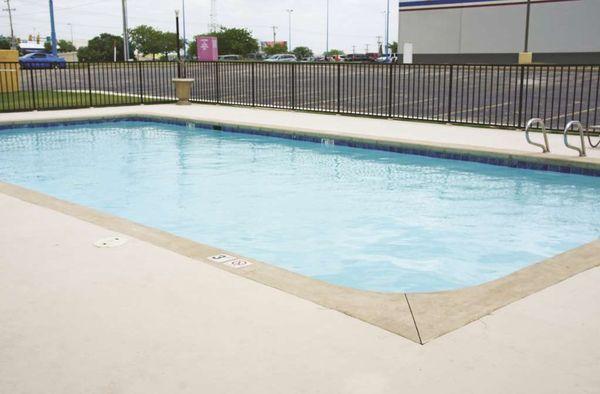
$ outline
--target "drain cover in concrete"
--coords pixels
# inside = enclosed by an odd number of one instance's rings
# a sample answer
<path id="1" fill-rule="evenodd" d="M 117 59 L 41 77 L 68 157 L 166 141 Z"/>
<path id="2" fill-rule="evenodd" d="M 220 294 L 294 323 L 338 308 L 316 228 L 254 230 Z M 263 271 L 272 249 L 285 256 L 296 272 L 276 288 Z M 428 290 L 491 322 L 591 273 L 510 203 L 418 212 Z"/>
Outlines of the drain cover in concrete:
<path id="1" fill-rule="evenodd" d="M 209 256 L 207 259 L 212 262 L 217 263 L 223 263 L 231 261 L 237 259 L 236 257 L 225 254 L 217 254 L 219 255 Z"/>
<path id="2" fill-rule="evenodd" d="M 235 260 L 225 262 L 223 265 L 228 266 L 232 268 L 243 268 L 252 265 L 253 263 L 246 260 L 239 259 L 235 259 Z"/>
<path id="3" fill-rule="evenodd" d="M 120 236 L 112 236 L 114 237 L 110 237 L 104 238 L 99 240 L 94 243 L 95 246 L 101 248 L 109 248 L 116 247 L 122 245 L 127 242 L 127 238 Z"/>

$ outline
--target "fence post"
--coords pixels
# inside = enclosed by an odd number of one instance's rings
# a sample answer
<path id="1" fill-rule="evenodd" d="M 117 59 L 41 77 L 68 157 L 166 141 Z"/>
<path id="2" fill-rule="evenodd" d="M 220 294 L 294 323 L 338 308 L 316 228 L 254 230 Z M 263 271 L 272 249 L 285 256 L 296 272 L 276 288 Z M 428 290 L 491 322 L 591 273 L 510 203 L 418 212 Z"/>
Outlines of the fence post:
<path id="1" fill-rule="evenodd" d="M 138 79 L 139 87 L 140 103 L 143 104 L 144 102 L 143 94 L 144 94 L 143 88 L 143 84 L 142 67 L 141 61 L 138 61 Z"/>
<path id="2" fill-rule="evenodd" d="M 291 97 L 292 104 L 291 106 L 293 111 L 295 108 L 295 70 L 294 63 L 290 63 L 291 67 Z"/>
<path id="3" fill-rule="evenodd" d="M 255 69 L 256 61 L 254 61 L 250 64 L 252 64 L 251 70 L 251 74 L 252 92 L 252 105 L 254 108 L 256 100 L 255 99 Z"/>
<path id="4" fill-rule="evenodd" d="M 388 118 L 392 118 L 392 98 L 394 82 L 393 73 L 394 68 L 394 64 L 390 62 L 389 66 L 388 77 L 388 98 L 387 96 L 388 102 Z"/>
<path id="5" fill-rule="evenodd" d="M 520 76 L 519 97 L 519 101 L 518 118 L 518 122 L 517 127 L 520 128 L 522 127 L 522 122 L 523 122 L 522 118 L 523 114 L 523 101 L 524 79 L 524 67 L 526 67 L 522 65 L 518 68 L 520 68 Z"/>
<path id="6" fill-rule="evenodd" d="M 337 63 L 337 111 L 338 115 L 341 111 L 341 63 Z"/>
<path id="7" fill-rule="evenodd" d="M 220 98 L 219 79 L 219 75 L 218 64 L 219 64 L 218 60 L 214 62 L 215 66 L 215 73 L 216 95 L 216 103 L 219 104 L 220 102 Z"/>
<path id="8" fill-rule="evenodd" d="M 35 80 L 33 76 L 33 69 L 31 68 L 29 68 L 30 82 L 31 84 L 32 100 L 33 109 L 36 110 L 38 109 L 37 103 L 36 92 L 35 84 Z"/>
<path id="9" fill-rule="evenodd" d="M 89 97 L 90 107 L 94 106 L 93 105 L 92 87 L 91 76 L 91 67 L 89 62 L 87 63 L 88 77 L 88 85 Z"/>
<path id="10" fill-rule="evenodd" d="M 452 112 L 452 106 L 453 86 L 454 66 L 455 65 L 450 65 L 449 87 L 448 90 L 448 103 L 447 122 L 451 124 L 452 118 L 451 120 Z"/>

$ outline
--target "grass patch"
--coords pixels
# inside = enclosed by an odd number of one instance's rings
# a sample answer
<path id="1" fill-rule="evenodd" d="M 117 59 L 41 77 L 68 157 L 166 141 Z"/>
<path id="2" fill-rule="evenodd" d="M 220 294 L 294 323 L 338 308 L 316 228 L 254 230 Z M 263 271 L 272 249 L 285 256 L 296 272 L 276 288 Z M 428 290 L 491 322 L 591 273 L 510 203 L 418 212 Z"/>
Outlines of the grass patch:
<path id="1" fill-rule="evenodd" d="M 131 105 L 140 104 L 142 99 L 137 95 L 121 95 L 108 93 L 71 92 L 49 91 L 37 91 L 34 96 L 30 91 L 0 93 L 0 112 L 52 109 L 117 105 Z M 168 101 L 175 101 L 165 99 L 144 97 L 143 103 L 156 103 Z"/>

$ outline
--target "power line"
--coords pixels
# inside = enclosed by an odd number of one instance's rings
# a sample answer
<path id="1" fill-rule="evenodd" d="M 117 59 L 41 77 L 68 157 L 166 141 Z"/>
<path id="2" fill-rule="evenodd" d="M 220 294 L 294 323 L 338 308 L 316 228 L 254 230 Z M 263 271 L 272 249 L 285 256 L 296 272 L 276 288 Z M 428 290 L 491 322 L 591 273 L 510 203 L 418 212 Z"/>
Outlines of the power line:
<path id="1" fill-rule="evenodd" d="M 56 7 L 55 10 L 56 11 L 70 10 L 71 9 L 83 7 L 94 4 L 98 4 L 98 2 L 96 1 L 91 1 L 93 2 L 89 2 L 65 7 Z M 43 13 L 44 13 L 48 12 L 45 10 L 40 10 L 36 11 L 33 11 L 21 14 L 19 15 L 21 16 L 25 16 Z"/>

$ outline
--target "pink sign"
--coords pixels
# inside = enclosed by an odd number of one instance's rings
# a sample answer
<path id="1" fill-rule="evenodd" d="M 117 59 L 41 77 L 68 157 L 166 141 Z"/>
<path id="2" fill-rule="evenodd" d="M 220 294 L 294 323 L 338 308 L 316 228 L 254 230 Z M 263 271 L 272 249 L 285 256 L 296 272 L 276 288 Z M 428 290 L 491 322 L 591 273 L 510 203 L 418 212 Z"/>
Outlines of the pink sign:
<path id="1" fill-rule="evenodd" d="M 217 38 L 212 36 L 196 36 L 197 50 L 197 60 L 202 61 L 218 61 L 218 47 Z"/>

